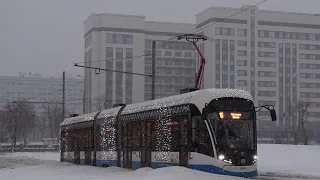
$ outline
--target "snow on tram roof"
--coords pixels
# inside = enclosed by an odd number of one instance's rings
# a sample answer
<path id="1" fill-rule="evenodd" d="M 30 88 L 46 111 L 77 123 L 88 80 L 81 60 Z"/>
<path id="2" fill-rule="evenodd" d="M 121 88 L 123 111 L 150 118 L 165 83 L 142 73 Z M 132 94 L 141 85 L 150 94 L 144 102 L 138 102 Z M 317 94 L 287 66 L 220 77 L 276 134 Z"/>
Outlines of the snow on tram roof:
<path id="1" fill-rule="evenodd" d="M 165 107 L 186 104 L 190 103 L 196 105 L 201 112 L 203 107 L 204 109 L 205 103 L 209 103 L 211 100 L 224 97 L 237 97 L 246 99 L 250 100 L 254 100 L 253 99 L 251 95 L 248 91 L 237 89 L 219 89 L 214 88 L 210 89 L 205 89 L 191 92 L 159 99 L 148 101 L 128 105 L 123 111 L 122 114 L 128 114 L 137 112 L 142 111 L 150 110 Z"/>
<path id="2" fill-rule="evenodd" d="M 89 121 L 93 120 L 94 116 L 99 112 L 92 112 L 92 113 L 80 115 L 80 116 L 73 117 L 65 119 L 60 125 L 61 126 L 72 124 L 83 122 Z M 100 114 L 102 114 L 103 111 L 105 115 L 110 116 L 110 115 L 111 114 L 109 113 L 117 115 L 116 114 L 119 110 L 122 107 L 115 107 L 115 108 L 103 110 Z M 98 116 L 98 117 L 102 118 L 99 116 Z"/>
<path id="3" fill-rule="evenodd" d="M 61 126 L 71 124 L 78 123 L 84 121 L 86 121 L 87 118 L 89 120 L 94 118 L 95 114 L 97 114 L 97 112 L 92 112 L 94 113 L 85 114 L 74 117 L 67 118 L 59 125 Z"/>
<path id="4" fill-rule="evenodd" d="M 200 111 L 204 108 L 205 104 L 210 102 L 211 100 L 226 97 L 236 97 L 245 99 L 249 100 L 253 100 L 251 94 L 247 91 L 239 89 L 219 89 L 214 88 L 210 89 L 205 89 L 191 92 L 159 99 L 153 100 L 132 104 L 127 105 L 123 110 L 122 114 L 128 114 L 132 113 L 160 108 L 190 103 L 196 105 Z M 93 120 L 94 116 L 99 112 L 91 113 L 75 117 L 65 119 L 60 125 L 66 125 L 71 124 Z M 118 107 L 104 110 L 99 114 L 98 118 L 105 118 L 111 116 L 116 116 L 117 112 L 119 111 L 121 107 Z"/>

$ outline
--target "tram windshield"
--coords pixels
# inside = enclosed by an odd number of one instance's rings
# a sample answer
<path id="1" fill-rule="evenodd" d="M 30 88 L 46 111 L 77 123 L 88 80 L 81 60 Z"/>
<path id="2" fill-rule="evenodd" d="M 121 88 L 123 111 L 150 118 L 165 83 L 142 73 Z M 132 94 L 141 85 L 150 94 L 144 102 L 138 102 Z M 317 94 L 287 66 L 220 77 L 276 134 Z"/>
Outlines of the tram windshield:
<path id="1" fill-rule="evenodd" d="M 239 149 L 237 148 L 246 149 L 254 149 L 255 145 L 254 142 L 254 131 L 253 120 L 251 115 L 248 115 L 252 113 L 250 112 L 241 112 L 241 114 L 246 114 L 247 114 L 248 118 L 249 119 L 237 119 L 237 120 L 225 117 L 221 118 L 221 116 L 219 117 L 218 113 L 215 112 L 208 115 L 208 119 L 214 130 L 217 142 L 217 143 L 222 146 L 219 148 L 232 148 Z M 226 113 L 233 113 L 231 112 L 223 112 Z M 238 111 L 237 114 L 240 114 Z"/>
<path id="2" fill-rule="evenodd" d="M 216 102 L 215 105 L 214 111 L 208 114 L 207 117 L 212 127 L 219 150 L 226 149 L 255 149 L 255 118 L 253 109 L 249 107 L 251 107 L 252 102 L 237 99 L 239 100 L 217 100 L 217 104 Z"/>

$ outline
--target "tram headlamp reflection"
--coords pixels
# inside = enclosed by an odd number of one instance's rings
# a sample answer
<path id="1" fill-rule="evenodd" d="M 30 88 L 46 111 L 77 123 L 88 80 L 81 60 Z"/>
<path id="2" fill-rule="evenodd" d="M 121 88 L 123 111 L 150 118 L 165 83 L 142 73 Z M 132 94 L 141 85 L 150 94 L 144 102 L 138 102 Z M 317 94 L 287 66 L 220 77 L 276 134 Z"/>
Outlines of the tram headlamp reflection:
<path id="1" fill-rule="evenodd" d="M 225 157 L 225 156 L 221 154 L 218 156 L 219 160 L 223 160 Z"/>

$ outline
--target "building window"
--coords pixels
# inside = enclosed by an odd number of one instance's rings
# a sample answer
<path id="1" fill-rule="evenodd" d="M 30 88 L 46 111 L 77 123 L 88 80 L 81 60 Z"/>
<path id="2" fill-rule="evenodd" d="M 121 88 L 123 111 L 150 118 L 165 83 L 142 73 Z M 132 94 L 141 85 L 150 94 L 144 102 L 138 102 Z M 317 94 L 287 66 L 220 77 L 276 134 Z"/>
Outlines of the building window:
<path id="1" fill-rule="evenodd" d="M 276 63 L 274 62 L 263 61 L 259 61 L 258 63 L 258 67 L 276 67 Z"/>
<path id="2" fill-rule="evenodd" d="M 270 71 L 259 71 L 258 74 L 259 77 L 275 77 L 276 76 L 276 72 Z"/>
<path id="3" fill-rule="evenodd" d="M 216 33 L 216 35 L 221 35 L 230 36 L 234 36 L 234 28 L 224 28 L 216 27 L 215 31 Z"/>
<path id="4" fill-rule="evenodd" d="M 192 53 L 190 52 L 185 52 L 184 56 L 187 57 L 192 57 Z"/>
<path id="5" fill-rule="evenodd" d="M 274 91 L 258 91 L 258 96 L 273 97 L 277 96 L 276 95 L 276 92 Z"/>
<path id="6" fill-rule="evenodd" d="M 182 52 L 178 51 L 175 52 L 175 57 L 182 57 Z"/>
<path id="7" fill-rule="evenodd" d="M 112 60 L 113 58 L 113 48 L 111 47 L 106 47 L 106 60 Z"/>
<path id="8" fill-rule="evenodd" d="M 118 34 L 106 33 L 106 43 L 111 44 L 133 44 L 133 35 L 131 34 Z"/>
<path id="9" fill-rule="evenodd" d="M 258 42 L 258 47 L 271 48 L 275 48 L 276 47 L 276 43 L 274 42 Z"/>
<path id="10" fill-rule="evenodd" d="M 276 87 L 276 82 L 272 81 L 258 81 L 258 86 L 261 87 Z"/>
<path id="11" fill-rule="evenodd" d="M 247 66 L 247 61 L 245 60 L 238 60 L 237 63 L 238 66 Z"/>
<path id="12" fill-rule="evenodd" d="M 275 58 L 276 54 L 275 52 L 267 52 L 259 51 L 258 54 L 259 57 L 266 57 L 271 58 Z"/>
<path id="13" fill-rule="evenodd" d="M 106 33 L 106 43 L 113 44 L 111 43 L 115 43 L 115 41 L 113 41 L 113 34 L 109 33 Z"/>
<path id="14" fill-rule="evenodd" d="M 238 70 L 238 76 L 247 76 L 247 71 L 243 70 Z"/>
<path id="15" fill-rule="evenodd" d="M 238 36 L 246 37 L 247 35 L 247 29 L 238 29 Z"/>
<path id="16" fill-rule="evenodd" d="M 238 86 L 247 86 L 247 80 L 238 80 Z"/>
<path id="17" fill-rule="evenodd" d="M 238 50 L 238 56 L 247 56 L 247 51 L 245 50 Z"/>
<path id="18" fill-rule="evenodd" d="M 238 46 L 247 46 L 247 41 L 238 40 Z"/>

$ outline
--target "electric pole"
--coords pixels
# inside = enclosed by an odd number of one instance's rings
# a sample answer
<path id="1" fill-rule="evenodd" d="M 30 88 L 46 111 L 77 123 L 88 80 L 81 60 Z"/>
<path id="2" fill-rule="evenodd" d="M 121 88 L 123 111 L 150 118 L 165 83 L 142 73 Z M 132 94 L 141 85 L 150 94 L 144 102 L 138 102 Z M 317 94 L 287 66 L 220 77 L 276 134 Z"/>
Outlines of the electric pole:
<path id="1" fill-rule="evenodd" d="M 85 90 L 86 86 L 86 81 L 84 77 L 83 80 L 84 78 L 84 83 L 83 96 L 83 114 L 85 114 L 85 110 L 86 106 L 85 107 L 86 99 L 86 94 L 85 96 L 86 92 Z"/>
<path id="2" fill-rule="evenodd" d="M 152 41 L 152 98 L 150 99 L 154 100 L 155 98 L 155 69 L 156 53 L 156 41 Z"/>
<path id="3" fill-rule="evenodd" d="M 62 122 L 65 118 L 65 71 L 63 71 L 63 87 L 62 92 L 63 90 L 62 95 L 62 100 L 63 98 L 62 102 L 63 100 L 62 105 Z"/>

